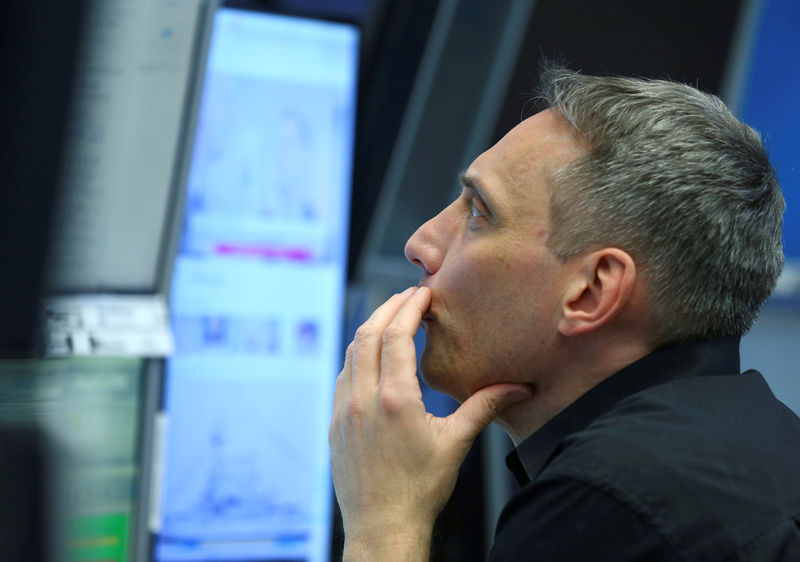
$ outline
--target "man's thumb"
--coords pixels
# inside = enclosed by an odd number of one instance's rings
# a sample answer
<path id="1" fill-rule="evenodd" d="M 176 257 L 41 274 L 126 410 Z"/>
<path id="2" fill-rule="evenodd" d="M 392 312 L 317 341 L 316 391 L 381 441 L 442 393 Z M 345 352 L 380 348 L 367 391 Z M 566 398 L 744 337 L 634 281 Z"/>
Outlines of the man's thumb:
<path id="1" fill-rule="evenodd" d="M 532 397 L 534 392 L 529 386 L 518 384 L 502 383 L 485 387 L 468 398 L 453 414 L 455 425 L 463 432 L 462 437 L 470 442 L 499 414 L 513 404 Z"/>

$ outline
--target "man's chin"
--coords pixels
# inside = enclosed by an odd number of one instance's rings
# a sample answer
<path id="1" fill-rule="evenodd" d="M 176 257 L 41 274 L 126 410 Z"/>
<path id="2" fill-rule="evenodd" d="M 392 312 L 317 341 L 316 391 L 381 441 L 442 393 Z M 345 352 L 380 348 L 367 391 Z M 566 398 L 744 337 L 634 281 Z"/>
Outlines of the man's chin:
<path id="1" fill-rule="evenodd" d="M 454 380 L 453 374 L 454 370 L 445 366 L 438 362 L 427 351 L 423 353 L 420 362 L 420 376 L 424 383 L 430 388 L 438 392 L 445 394 L 462 403 L 469 395 L 458 391 L 457 384 L 458 380 Z"/>
<path id="2" fill-rule="evenodd" d="M 421 356 L 419 364 L 419 374 L 422 381 L 429 387 L 438 391 L 437 385 L 438 379 L 438 372 L 435 365 L 432 365 L 432 361 L 430 359 L 430 355 L 426 349 Z"/>

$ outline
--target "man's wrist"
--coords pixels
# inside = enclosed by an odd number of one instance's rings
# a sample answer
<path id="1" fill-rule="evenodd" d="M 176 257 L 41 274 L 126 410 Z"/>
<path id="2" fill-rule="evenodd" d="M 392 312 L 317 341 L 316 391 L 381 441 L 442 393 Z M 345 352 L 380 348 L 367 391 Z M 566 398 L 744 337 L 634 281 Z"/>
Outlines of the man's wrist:
<path id="1" fill-rule="evenodd" d="M 429 558 L 433 525 L 419 525 L 405 527 L 399 530 L 377 529 L 368 531 L 364 530 L 345 535 L 343 562 L 349 562 L 383 560 L 389 561 L 396 560 L 406 562 L 427 561 Z"/>

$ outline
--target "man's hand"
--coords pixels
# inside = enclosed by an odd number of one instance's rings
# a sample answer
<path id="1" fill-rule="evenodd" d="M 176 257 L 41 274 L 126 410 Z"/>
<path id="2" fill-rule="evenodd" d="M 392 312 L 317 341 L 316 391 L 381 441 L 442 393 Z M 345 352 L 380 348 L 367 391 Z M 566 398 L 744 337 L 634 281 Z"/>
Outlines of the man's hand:
<path id="1" fill-rule="evenodd" d="M 347 351 L 344 367 L 337 380 L 333 417 L 329 434 L 334 485 L 343 517 L 345 536 L 345 559 L 381 559 L 426 560 L 434 521 L 452 493 L 460 466 L 475 438 L 499 412 L 514 402 L 530 397 L 530 390 L 523 385 L 499 384 L 483 388 L 464 402 L 456 412 L 446 418 L 438 418 L 426 412 L 416 375 L 417 363 L 413 339 L 432 295 L 428 288 L 412 288 L 389 299 L 359 328 Z"/>

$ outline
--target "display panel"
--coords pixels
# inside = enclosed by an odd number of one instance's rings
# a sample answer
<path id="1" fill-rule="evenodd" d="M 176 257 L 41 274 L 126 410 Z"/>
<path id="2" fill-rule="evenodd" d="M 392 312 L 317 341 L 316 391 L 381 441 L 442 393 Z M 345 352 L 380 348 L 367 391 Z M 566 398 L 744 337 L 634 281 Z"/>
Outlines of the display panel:
<path id="1" fill-rule="evenodd" d="M 54 231 L 49 293 L 154 292 L 159 288 L 163 246 L 168 235 L 169 216 L 187 97 L 195 54 L 196 38 L 205 0 L 139 0 L 89 0 L 74 88 L 61 181 L 61 199 Z"/>
<path id="2" fill-rule="evenodd" d="M 182 239 L 173 274 L 171 309 L 176 351 L 168 361 L 165 388 L 166 428 L 161 496 L 154 549 L 155 560 L 329 560 L 332 506 L 327 435 L 335 380 L 342 361 L 342 328 L 359 31 L 349 25 L 223 7 L 215 16 L 188 184 Z"/>
<path id="3" fill-rule="evenodd" d="M 55 517 L 49 528 L 34 531 L 48 534 L 47 541 L 53 545 L 53 560 L 126 562 L 132 559 L 132 543 L 139 506 L 137 495 L 140 467 L 139 450 L 144 362 L 141 358 L 79 359 L 24 361 L 0 363 L 0 423 L 40 427 L 46 436 L 48 483 L 39 482 L 48 492 L 48 512 Z"/>

